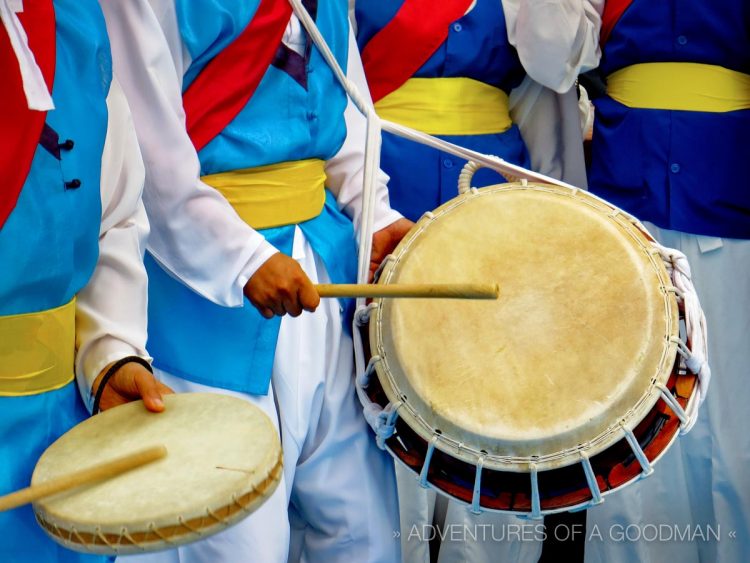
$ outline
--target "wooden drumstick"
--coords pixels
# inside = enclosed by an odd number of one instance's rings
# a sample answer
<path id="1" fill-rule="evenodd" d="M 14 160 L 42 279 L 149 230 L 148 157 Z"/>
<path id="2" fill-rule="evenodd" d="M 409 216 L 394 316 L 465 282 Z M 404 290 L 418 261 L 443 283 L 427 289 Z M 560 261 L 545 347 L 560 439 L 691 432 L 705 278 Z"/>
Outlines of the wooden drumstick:
<path id="1" fill-rule="evenodd" d="M 362 284 L 317 284 L 316 288 L 321 298 L 329 297 L 400 298 L 438 298 L 461 299 L 480 299 L 493 300 L 499 298 L 499 286 L 494 284 Z"/>
<path id="2" fill-rule="evenodd" d="M 167 455 L 166 447 L 162 445 L 157 445 L 105 462 L 22 489 L 4 496 L 0 497 L 0 512 L 9 510 L 61 492 L 85 485 L 112 478 L 163 458 Z"/>

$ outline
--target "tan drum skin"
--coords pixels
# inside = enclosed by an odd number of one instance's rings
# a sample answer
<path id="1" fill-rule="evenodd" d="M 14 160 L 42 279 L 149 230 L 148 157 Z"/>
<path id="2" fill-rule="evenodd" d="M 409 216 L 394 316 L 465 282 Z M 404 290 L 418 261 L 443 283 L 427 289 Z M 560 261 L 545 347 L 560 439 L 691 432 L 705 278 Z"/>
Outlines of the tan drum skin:
<path id="1" fill-rule="evenodd" d="M 281 477 L 282 457 L 278 432 L 266 414 L 249 402 L 232 396 L 204 393 L 166 395 L 164 413 L 149 413 L 140 401 L 117 407 L 92 417 L 70 430 L 47 449 L 38 462 L 32 478 L 34 484 L 153 445 L 164 444 L 168 450 L 166 458 L 104 482 L 45 499 L 33 504 L 38 522 L 55 541 L 77 551 L 115 555 L 159 550 L 194 541 L 220 531 L 248 515 L 273 493 Z"/>
<path id="2" fill-rule="evenodd" d="M 528 471 L 532 461 L 540 471 L 581 462 L 581 451 L 592 457 L 623 438 L 622 426 L 632 430 L 659 400 L 658 385 L 667 382 L 675 362 L 679 324 L 678 309 L 669 275 L 645 232 L 629 217 L 584 191 L 533 184 L 509 184 L 475 190 L 452 200 L 428 215 L 402 240 L 382 272 L 379 283 L 475 282 L 500 284 L 499 301 L 434 300 L 380 299 L 370 318 L 370 350 L 381 358 L 375 368 L 390 403 L 403 402 L 398 415 L 427 442 L 436 439 L 436 448 L 471 464 L 484 456 L 484 468 L 521 472 Z"/>

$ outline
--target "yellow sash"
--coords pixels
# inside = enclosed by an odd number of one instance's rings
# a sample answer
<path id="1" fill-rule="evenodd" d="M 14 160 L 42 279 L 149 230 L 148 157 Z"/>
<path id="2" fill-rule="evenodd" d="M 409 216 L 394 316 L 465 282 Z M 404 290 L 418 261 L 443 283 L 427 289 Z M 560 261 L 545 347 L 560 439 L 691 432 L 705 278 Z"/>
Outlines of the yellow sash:
<path id="1" fill-rule="evenodd" d="M 325 161 L 318 159 L 285 162 L 260 167 L 243 169 L 203 176 L 202 180 L 219 191 L 229 202 L 243 220 L 255 229 L 262 229 L 299 223 L 317 217 L 322 211 L 325 200 Z"/>
<path id="2" fill-rule="evenodd" d="M 476 80 L 465 78 L 412 78 L 399 88 L 377 102 L 374 107 L 380 117 L 433 135 L 477 135 L 502 133 L 511 127 L 512 123 L 509 113 L 508 96 L 504 91 Z"/>
<path id="3" fill-rule="evenodd" d="M 4 316 L 0 317 L 0 396 L 20 396 L 37 394 L 61 388 L 73 380 L 74 374 L 75 334 L 75 298 L 68 303 L 54 309 L 33 313 Z"/>
<path id="4" fill-rule="evenodd" d="M 615 100 L 629 107 L 634 108 L 712 112 L 727 112 L 745 109 L 750 109 L 750 76 L 715 65 L 692 63 L 647 63 L 629 66 L 615 72 L 607 78 L 607 93 Z"/>

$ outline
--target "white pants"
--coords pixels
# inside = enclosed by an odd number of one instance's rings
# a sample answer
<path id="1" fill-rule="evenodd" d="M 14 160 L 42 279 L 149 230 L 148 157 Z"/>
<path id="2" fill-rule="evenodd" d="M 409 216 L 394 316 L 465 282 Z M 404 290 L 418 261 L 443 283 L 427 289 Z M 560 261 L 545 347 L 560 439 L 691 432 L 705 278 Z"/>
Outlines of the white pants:
<path id="1" fill-rule="evenodd" d="M 466 505 L 449 500 L 443 512 L 444 503 L 440 502 L 436 492 L 420 486 L 415 474 L 398 463 L 396 469 L 400 508 L 403 560 L 410 563 L 430 563 L 429 539 L 440 537 L 438 563 L 533 563 L 537 561 L 541 553 L 541 530 L 537 528 L 538 522 L 521 520 L 516 515 L 485 512 L 479 515 L 472 514 Z"/>
<path id="2" fill-rule="evenodd" d="M 681 436 L 655 467 L 653 475 L 607 498 L 604 504 L 588 511 L 586 561 L 613 563 L 637 561 L 647 563 L 739 562 L 748 560 L 750 552 L 750 394 L 750 370 L 746 356 L 750 348 L 750 241 L 701 237 L 656 228 L 650 225 L 649 229 L 662 244 L 683 251 L 690 262 L 695 287 L 707 318 L 709 352 L 712 380 L 697 422 L 687 435 Z"/>
<path id="3" fill-rule="evenodd" d="M 255 513 L 231 528 L 205 540 L 172 550 L 146 555 L 119 558 L 125 563 L 282 563 L 286 562 L 399 563 L 400 545 L 394 533 L 398 525 L 398 508 L 392 458 L 377 448 L 354 391 L 352 339 L 342 331 L 338 300 L 324 298 L 316 313 L 304 313 L 299 318 L 283 317 L 272 374 L 272 394 L 257 396 L 208 387 L 187 381 L 163 372 L 158 372 L 159 378 L 177 392 L 210 391 L 242 397 L 263 409 L 276 424 L 280 421 L 284 460 L 284 473 L 278 489 Z M 293 254 L 314 283 L 329 281 L 324 266 L 297 228 Z"/>

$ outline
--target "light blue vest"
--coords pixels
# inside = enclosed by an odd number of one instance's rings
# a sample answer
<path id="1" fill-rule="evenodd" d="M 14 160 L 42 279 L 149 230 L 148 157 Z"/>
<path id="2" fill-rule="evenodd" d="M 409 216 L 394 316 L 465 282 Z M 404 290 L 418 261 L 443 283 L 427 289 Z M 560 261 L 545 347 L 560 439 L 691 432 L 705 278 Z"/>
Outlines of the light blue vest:
<path id="1" fill-rule="evenodd" d="M 111 59 L 104 21 L 96 0 L 54 0 L 57 24 L 56 69 L 52 95 L 56 109 L 47 114 L 46 124 L 59 136 L 59 143 L 72 139 L 73 149 L 61 149 L 59 160 L 50 153 L 58 148 L 51 131 L 47 128 L 45 143 L 37 148 L 28 177 L 15 207 L 0 233 L 0 314 L 5 315 L 40 311 L 67 303 L 88 282 L 98 257 L 98 242 L 101 217 L 100 179 L 101 159 L 107 124 L 106 98 L 111 80 Z M 27 397 L 0 397 L 0 494 L 28 486 L 36 460 L 50 443 L 87 416 L 75 384 L 71 383 L 61 389 Z M 61 547 L 48 538 L 37 524 L 30 505 L 0 515 L 0 561 L 29 561 L 49 563 L 99 562 L 106 558 L 79 554 Z M 65 182 L 80 180 L 79 188 L 65 188 Z"/>
<path id="2" fill-rule="evenodd" d="M 168 275 L 150 256 L 146 261 L 149 277 L 149 350 L 159 368 L 198 383 L 255 394 L 267 394 L 272 370 L 280 319 L 265 320 L 246 299 L 244 308 L 232 309 L 218 306 L 204 299 Z M 316 49 L 308 42 L 305 72 L 306 88 L 288 72 L 275 66 L 269 67 L 250 102 L 222 132 L 198 153 L 203 175 L 288 161 L 315 158 L 327 160 L 338 152 L 346 135 L 343 113 L 346 106 L 346 97 L 331 71 Z M 192 63 L 184 78 L 184 88 L 188 87 L 205 65 L 228 45 L 247 27 L 258 5 L 257 1 L 233 0 L 176 0 L 177 12 L 182 39 L 192 58 Z M 333 282 L 353 281 L 356 276 L 356 249 L 352 224 L 338 209 L 335 201 L 329 195 L 322 215 L 299 225 L 315 251 L 323 260 Z M 342 67 L 346 67 L 348 40 L 347 6 L 345 2 L 318 2 L 316 22 Z M 259 231 L 282 252 L 291 255 L 294 225 Z"/>

